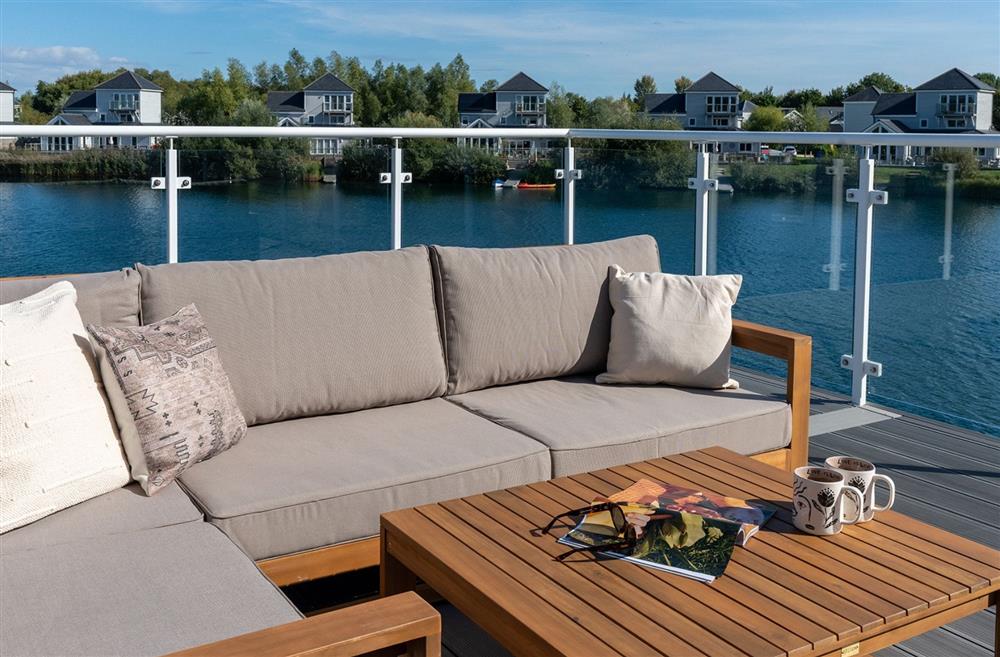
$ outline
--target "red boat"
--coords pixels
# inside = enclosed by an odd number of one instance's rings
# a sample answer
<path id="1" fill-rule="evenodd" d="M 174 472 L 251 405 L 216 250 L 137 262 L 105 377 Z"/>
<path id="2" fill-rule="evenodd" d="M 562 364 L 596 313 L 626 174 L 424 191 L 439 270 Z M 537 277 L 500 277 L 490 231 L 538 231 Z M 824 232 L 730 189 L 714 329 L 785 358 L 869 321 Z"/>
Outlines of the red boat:
<path id="1" fill-rule="evenodd" d="M 517 187 L 519 189 L 530 189 L 547 190 L 556 189 L 556 183 L 542 184 L 533 184 L 524 182 L 520 182 Z"/>

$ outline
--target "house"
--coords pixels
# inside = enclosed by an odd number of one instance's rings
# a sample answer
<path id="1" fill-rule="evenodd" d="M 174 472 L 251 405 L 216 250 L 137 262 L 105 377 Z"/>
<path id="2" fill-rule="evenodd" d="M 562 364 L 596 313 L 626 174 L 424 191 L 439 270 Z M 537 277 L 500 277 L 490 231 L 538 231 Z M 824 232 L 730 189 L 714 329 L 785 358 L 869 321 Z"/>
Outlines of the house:
<path id="1" fill-rule="evenodd" d="M 741 130 L 756 106 L 752 101 L 739 99 L 740 88 L 713 72 L 709 72 L 679 93 L 649 94 L 645 97 L 645 112 L 648 117 L 677 121 L 685 130 Z M 720 144 L 722 153 L 756 156 L 760 154 L 760 144 L 749 142 L 736 144 Z"/>
<path id="2" fill-rule="evenodd" d="M 6 124 L 13 123 L 15 119 L 14 88 L 0 81 L 0 124 Z M 8 149 L 13 148 L 16 138 L 4 137 L 0 139 L 0 149 Z"/>
<path id="3" fill-rule="evenodd" d="M 326 73 L 298 91 L 269 91 L 267 98 L 267 107 L 276 118 L 279 126 L 354 126 L 354 89 L 334 74 Z M 339 156 L 348 140 L 333 138 L 317 138 L 310 141 L 310 150 L 312 155 L 330 155 Z"/>
<path id="4" fill-rule="evenodd" d="M 995 89 L 977 78 L 957 68 L 953 68 L 907 92 L 899 93 L 887 93 L 876 87 L 870 86 L 844 99 L 844 131 L 875 133 L 916 133 L 920 132 L 982 134 L 995 131 L 991 123 Z M 890 147 L 883 146 L 876 149 L 876 157 L 879 162 L 906 164 L 919 163 L 928 155 L 928 149 L 908 146 Z M 1000 148 L 981 149 L 977 149 L 977 157 L 984 163 L 997 161 L 1000 157 Z"/>
<path id="5" fill-rule="evenodd" d="M 827 127 L 827 132 L 843 132 L 843 108 L 838 106 L 814 106 L 815 115 L 821 124 L 825 123 Z M 804 117 L 798 109 L 787 107 L 781 107 L 780 109 L 783 113 L 786 120 L 791 124 L 801 123 Z"/>
<path id="6" fill-rule="evenodd" d="M 458 113 L 461 127 L 470 129 L 485 128 L 501 128 L 546 127 L 546 104 L 548 89 L 524 73 L 520 72 L 492 91 L 476 93 L 460 93 L 458 99 Z M 508 158 L 531 156 L 548 146 L 547 140 L 523 139 L 506 140 L 497 138 L 483 138 L 471 137 L 459 140 L 461 144 L 486 148 L 498 153 L 504 153 Z"/>
<path id="7" fill-rule="evenodd" d="M 49 121 L 48 125 L 114 125 L 125 124 L 156 125 L 161 123 L 161 105 L 162 87 L 130 71 L 125 71 L 89 90 L 72 92 L 58 115 Z M 150 148 L 158 142 L 154 137 L 82 137 L 42 137 L 40 147 L 41 151 L 67 151 L 91 148 Z"/>

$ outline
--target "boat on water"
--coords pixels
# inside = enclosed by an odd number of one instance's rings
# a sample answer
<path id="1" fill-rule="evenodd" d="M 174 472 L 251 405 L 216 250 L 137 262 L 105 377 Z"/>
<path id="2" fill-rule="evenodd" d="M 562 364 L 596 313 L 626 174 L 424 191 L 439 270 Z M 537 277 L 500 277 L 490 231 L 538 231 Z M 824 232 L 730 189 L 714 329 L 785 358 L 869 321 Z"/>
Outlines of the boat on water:
<path id="1" fill-rule="evenodd" d="M 517 189 L 534 190 L 551 190 L 556 188 L 556 183 L 530 183 L 522 182 L 517 185 Z"/>

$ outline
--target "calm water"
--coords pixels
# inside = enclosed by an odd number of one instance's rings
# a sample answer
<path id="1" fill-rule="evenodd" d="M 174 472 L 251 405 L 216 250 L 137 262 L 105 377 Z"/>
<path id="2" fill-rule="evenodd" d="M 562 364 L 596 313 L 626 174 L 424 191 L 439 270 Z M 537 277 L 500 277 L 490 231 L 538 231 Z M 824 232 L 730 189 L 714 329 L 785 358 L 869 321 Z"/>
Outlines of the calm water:
<path id="1" fill-rule="evenodd" d="M 884 376 L 871 382 L 872 400 L 1000 435 L 1000 387 L 994 381 L 1000 369 L 1000 203 L 956 199 L 951 239 L 953 260 L 949 279 L 943 281 L 944 199 L 892 197 L 890 205 L 876 208 L 870 357 L 884 364 Z M 743 273 L 744 284 L 736 310 L 737 316 L 806 332 L 814 336 L 814 385 L 849 392 L 850 374 L 837 366 L 840 355 L 851 351 L 854 205 L 844 204 L 840 289 L 831 290 L 830 251 L 834 238 L 829 195 L 767 196 L 738 194 L 717 199 L 716 271 Z M 389 247 L 390 227 L 387 187 L 242 185 L 196 188 L 180 194 L 180 251 L 182 260 L 290 257 Z M 139 185 L 0 183 L 0 276 L 110 270 L 136 262 L 162 263 L 166 256 L 164 195 Z M 404 204 L 404 242 L 484 246 L 514 246 L 559 243 L 562 232 L 561 203 L 556 192 L 413 186 L 407 189 Z M 665 271 L 690 273 L 693 261 L 693 195 L 687 192 L 608 192 L 582 188 L 577 197 L 577 240 L 584 242 L 648 232 L 658 238 Z M 743 359 L 743 363 L 776 371 L 765 359 Z"/>

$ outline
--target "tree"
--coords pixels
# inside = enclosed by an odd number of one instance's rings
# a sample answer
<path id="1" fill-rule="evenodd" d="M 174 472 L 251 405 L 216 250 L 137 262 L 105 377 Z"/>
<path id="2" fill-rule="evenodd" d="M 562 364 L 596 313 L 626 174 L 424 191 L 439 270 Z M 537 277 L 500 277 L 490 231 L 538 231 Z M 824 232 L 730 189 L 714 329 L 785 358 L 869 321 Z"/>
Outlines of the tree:
<path id="1" fill-rule="evenodd" d="M 573 127 L 576 123 L 576 115 L 572 106 L 570 97 L 562 86 L 554 81 L 550 85 L 550 89 L 547 104 L 546 102 L 547 126 L 554 128 L 568 128 Z"/>
<path id="2" fill-rule="evenodd" d="M 744 125 L 744 128 L 749 131 L 772 132 L 785 130 L 786 125 L 784 115 L 778 107 L 768 106 L 762 106 L 755 109 Z"/>
<path id="3" fill-rule="evenodd" d="M 683 75 L 679 76 L 681 77 L 676 78 L 674 82 L 675 92 L 680 93 L 682 92 L 693 84 L 691 79 Z"/>
<path id="4" fill-rule="evenodd" d="M 293 48 L 289 52 L 288 58 L 283 68 L 285 80 L 285 83 L 289 89 L 300 89 L 310 82 L 310 65 L 297 49 Z"/>
<path id="5" fill-rule="evenodd" d="M 886 73 L 878 72 L 873 72 L 863 77 L 855 83 L 847 85 L 845 92 L 848 97 L 870 86 L 876 87 L 881 91 L 887 93 L 895 93 L 904 92 L 908 90 L 906 86 L 896 80 Z"/>
<path id="6" fill-rule="evenodd" d="M 33 105 L 33 94 L 30 92 L 25 92 L 19 99 L 20 113 L 19 122 L 23 124 L 40 125 L 47 123 L 50 118 L 48 115 L 37 110 Z"/>
<path id="7" fill-rule="evenodd" d="M 829 128 L 829 120 L 825 118 L 821 118 L 817 112 L 815 106 L 811 103 L 807 103 L 797 110 L 800 116 L 789 126 L 792 130 L 807 132 L 826 132 Z M 790 123 L 786 119 L 786 124 Z"/>
<path id="8" fill-rule="evenodd" d="M 801 90 L 791 90 L 787 92 L 777 101 L 777 105 L 781 107 L 789 107 L 797 109 L 801 109 L 807 104 L 818 105 L 822 104 L 824 97 L 821 91 L 815 88 L 808 88 Z"/>
<path id="9" fill-rule="evenodd" d="M 480 85 L 479 92 L 482 93 L 486 93 L 494 91 L 499 85 L 499 82 L 495 79 L 489 79 Z"/>
<path id="10" fill-rule="evenodd" d="M 179 111 L 194 125 L 225 125 L 236 111 L 238 102 L 220 69 L 217 68 L 211 71 L 204 71 L 200 79 L 193 83 L 191 92 L 181 100 L 178 106 Z"/>
<path id="11" fill-rule="evenodd" d="M 748 100 L 759 106 L 764 107 L 766 106 L 771 107 L 777 106 L 778 100 L 773 91 L 773 87 L 769 86 L 758 92 L 752 92 L 748 90 L 741 90 L 740 97 L 743 100 Z"/>
<path id="12" fill-rule="evenodd" d="M 1000 129 L 1000 76 L 993 73 L 983 72 L 975 75 L 976 78 L 995 88 L 998 93 L 994 95 L 992 118 L 992 127 L 995 129 Z"/>
<path id="13" fill-rule="evenodd" d="M 103 72 L 99 68 L 86 71 L 65 75 L 50 83 L 43 81 L 39 81 L 36 86 L 35 92 L 32 96 L 32 107 L 43 114 L 51 116 L 59 112 L 72 91 L 90 89 L 126 69 L 119 69 L 110 73 Z"/>
<path id="14" fill-rule="evenodd" d="M 646 96 L 657 92 L 657 86 L 653 76 L 646 74 L 636 80 L 633 87 L 634 93 L 632 100 L 636 108 L 641 111 L 645 109 L 645 100 Z"/>
<path id="15" fill-rule="evenodd" d="M 828 106 L 841 106 L 846 95 L 845 87 L 839 86 L 832 89 L 824 98 L 822 104 Z"/>

